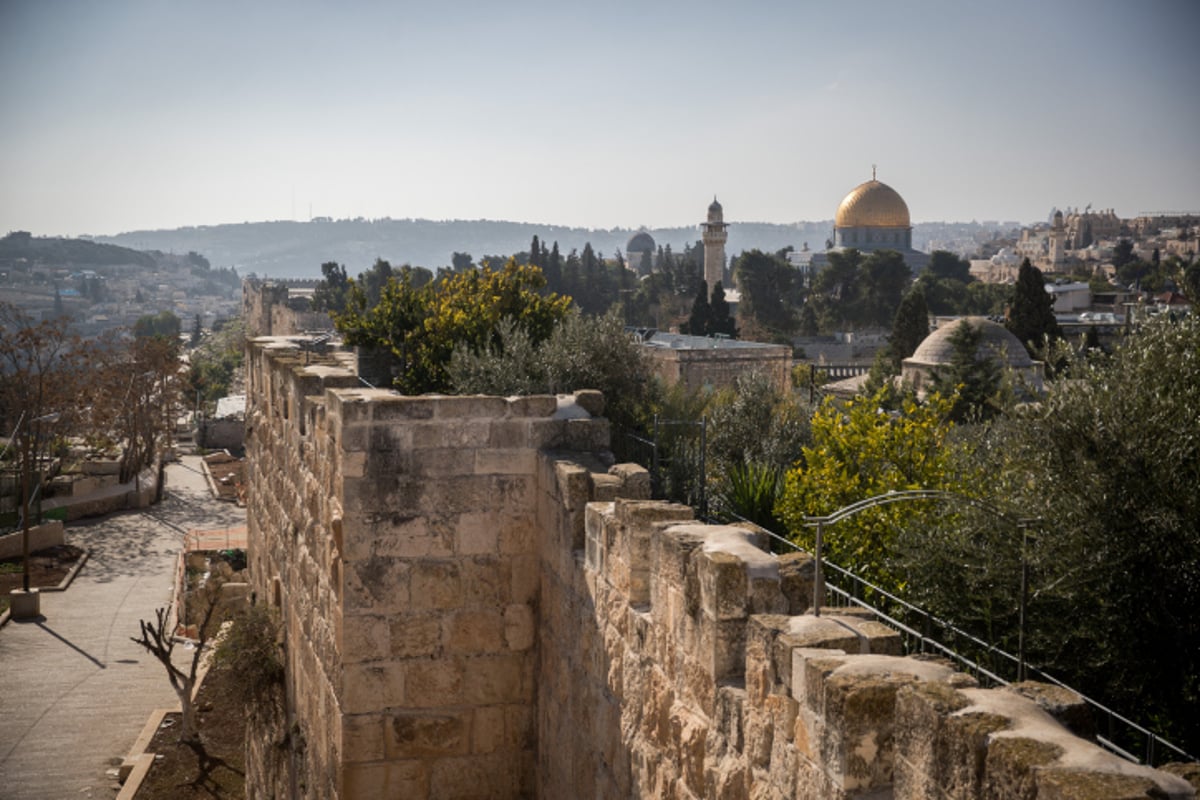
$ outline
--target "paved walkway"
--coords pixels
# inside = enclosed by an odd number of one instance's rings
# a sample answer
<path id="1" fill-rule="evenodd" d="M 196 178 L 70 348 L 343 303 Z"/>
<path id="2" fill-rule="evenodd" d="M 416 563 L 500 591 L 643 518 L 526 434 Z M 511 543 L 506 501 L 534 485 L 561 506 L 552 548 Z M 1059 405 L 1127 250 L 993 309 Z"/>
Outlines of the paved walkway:
<path id="1" fill-rule="evenodd" d="M 7 800 L 55 800 L 59 798 L 115 798 L 115 783 L 105 772 L 115 767 L 128 752 L 153 708 L 172 706 L 177 702 L 162 665 L 129 638 L 139 634 L 139 619 L 154 619 L 154 610 L 169 603 L 175 558 L 189 529 L 231 527 L 244 524 L 244 511 L 211 498 L 197 457 L 184 456 L 182 463 L 168 465 L 164 503 L 141 511 L 122 512 L 95 521 L 71 524 L 66 541 L 91 550 L 91 557 L 67 592 L 44 594 L 41 600 L 42 621 L 11 622 L 0 630 L 0 795 Z"/>

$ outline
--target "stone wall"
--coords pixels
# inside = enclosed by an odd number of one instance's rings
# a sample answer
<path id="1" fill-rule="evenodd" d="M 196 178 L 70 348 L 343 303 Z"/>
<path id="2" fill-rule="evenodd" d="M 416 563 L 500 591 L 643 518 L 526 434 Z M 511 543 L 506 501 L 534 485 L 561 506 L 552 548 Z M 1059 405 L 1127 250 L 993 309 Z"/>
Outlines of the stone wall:
<path id="1" fill-rule="evenodd" d="M 587 410 L 599 411 L 600 394 L 591 391 L 567 398 L 405 397 L 389 390 L 363 389 L 346 365 L 300 354 L 287 339 L 265 338 L 249 342 L 247 442 L 249 565 L 256 596 L 279 609 L 286 637 L 288 717 L 259 732 L 246 772 L 250 797 L 531 797 L 535 794 L 535 704 L 537 615 L 540 592 L 538 454 L 546 449 L 597 452 L 609 441 L 608 422 Z M 638 470 L 629 481 L 648 492 L 645 472 Z M 621 489 L 621 478 L 613 477 L 613 495 Z"/>
<path id="2" fill-rule="evenodd" d="M 686 507 L 649 501 L 649 478 L 641 467 L 609 464 L 601 397 L 592 391 L 561 398 L 411 397 L 360 387 L 347 355 L 305 356 L 285 339 L 251 340 L 248 350 L 249 566 L 256 596 L 280 610 L 287 649 L 286 711 L 252 734 L 247 767 L 247 797 L 378 798 L 650 798 L 1191 797 L 1181 780 L 1127 764 L 1068 732 L 1042 707 L 1073 721 L 1079 703 L 1032 685 L 1013 691 L 982 690 L 941 663 L 901 657 L 897 634 L 859 615 L 805 615 L 812 594 L 813 562 L 801 554 L 777 557 L 762 550 L 755 530 L 697 524 Z"/>
<path id="3" fill-rule="evenodd" d="M 1068 730 L 1068 724 L 1089 737 L 1086 708 L 1072 692 L 1036 683 L 988 691 L 941 661 L 902 657 L 898 633 L 857 613 L 805 614 L 812 594 L 813 562 L 800 553 L 778 558 L 760 550 L 754 530 L 692 523 L 689 510 L 676 505 L 620 500 L 586 504 L 585 549 L 569 562 L 544 557 L 539 704 L 539 797 L 772 798 L 1080 798 L 1193 797 L 1193 790 L 1180 778 L 1126 762 Z"/>
<path id="4" fill-rule="evenodd" d="M 332 319 L 327 313 L 311 311 L 311 291 L 321 281 L 273 280 L 269 281 L 245 280 L 243 284 L 242 316 L 247 336 L 294 335 L 305 332 L 329 330 L 333 329 Z"/>
<path id="5" fill-rule="evenodd" d="M 691 389 L 716 388 L 732 385 L 739 376 L 755 372 L 765 375 L 781 392 L 790 388 L 792 359 L 790 346 L 709 340 L 702 337 L 686 337 L 675 335 L 676 339 L 694 340 L 702 344 L 697 347 L 648 345 L 644 347 L 655 375 L 669 385 L 680 383 Z M 702 346 L 707 341 L 710 346 Z"/>

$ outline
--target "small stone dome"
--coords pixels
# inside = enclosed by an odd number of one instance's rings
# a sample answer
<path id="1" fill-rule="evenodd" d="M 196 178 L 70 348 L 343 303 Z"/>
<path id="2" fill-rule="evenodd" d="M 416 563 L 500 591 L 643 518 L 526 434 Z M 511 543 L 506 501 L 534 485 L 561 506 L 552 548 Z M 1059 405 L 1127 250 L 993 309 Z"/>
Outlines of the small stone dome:
<path id="1" fill-rule="evenodd" d="M 647 252 L 648 251 L 652 253 L 656 250 L 656 243 L 649 233 L 643 230 L 636 233 L 628 240 L 626 247 L 626 254 Z"/>
<path id="2" fill-rule="evenodd" d="M 905 361 L 924 366 L 941 366 L 950 364 L 955 353 L 951 338 L 960 325 L 966 324 L 982 332 L 976 355 L 979 360 L 1001 356 L 1005 365 L 1015 369 L 1024 369 L 1033 365 L 1033 361 L 1017 337 L 1001 325 L 983 317 L 967 317 L 939 328 L 923 340 L 911 357 Z"/>
<path id="3" fill-rule="evenodd" d="M 909 211 L 905 201 L 895 190 L 878 180 L 873 179 L 855 187 L 842 201 L 837 211 L 835 219 L 835 227 L 842 228 L 878 227 L 901 228 L 911 227 Z"/>
<path id="4" fill-rule="evenodd" d="M 708 208 L 707 217 L 707 221 L 710 223 L 723 223 L 723 208 L 714 195 L 714 199 Z"/>

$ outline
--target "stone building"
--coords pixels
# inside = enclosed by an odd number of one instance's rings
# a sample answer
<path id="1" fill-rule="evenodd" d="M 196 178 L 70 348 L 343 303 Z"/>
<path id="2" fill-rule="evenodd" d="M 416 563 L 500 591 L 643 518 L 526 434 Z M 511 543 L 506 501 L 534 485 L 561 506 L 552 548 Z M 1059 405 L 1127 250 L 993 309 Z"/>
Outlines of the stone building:
<path id="1" fill-rule="evenodd" d="M 919 344 L 913 355 L 902 361 L 901 381 L 912 386 L 919 393 L 924 391 L 933 374 L 951 365 L 954 355 L 954 347 L 951 339 L 959 326 L 968 325 L 981 333 L 975 360 L 997 359 L 1003 368 L 1009 371 L 1031 392 L 1040 393 L 1044 385 L 1044 364 L 1031 359 L 1019 339 L 1002 325 L 982 317 L 966 317 L 948 322 L 935 330 Z"/>
<path id="2" fill-rule="evenodd" d="M 654 372 L 666 385 L 682 384 L 690 389 L 706 388 L 711 389 L 732 385 L 739 376 L 753 372 L 762 373 L 781 392 L 789 391 L 791 383 L 792 352 L 789 346 L 725 338 L 696 336 L 659 332 L 655 331 L 641 340 Z"/>
<path id="3" fill-rule="evenodd" d="M 591 391 L 567 397 L 411 397 L 361 387 L 345 353 L 303 354 L 294 340 L 267 336 L 248 344 L 249 566 L 256 597 L 281 616 L 286 663 L 283 709 L 253 718 L 246 767 L 247 798 L 429 798 L 709 798 L 713 800 L 974 797 L 1015 798 L 1095 798 L 1187 798 L 1195 793 L 1177 777 L 1123 761 L 1066 730 L 1081 713 L 1079 699 L 1056 687 L 1030 684 L 989 691 L 940 662 L 902 657 L 897 633 L 858 614 L 810 614 L 815 567 L 806 554 L 771 555 L 754 529 L 697 524 L 688 508 L 648 500 L 649 476 L 636 465 L 611 465 L 602 397 Z"/>
<path id="4" fill-rule="evenodd" d="M 723 220 L 723 208 L 714 195 L 714 199 L 708 208 L 706 222 L 702 224 L 702 239 L 704 247 L 704 278 L 707 284 L 710 300 L 717 283 L 721 282 L 724 290 L 723 278 L 725 267 L 725 246 L 728 236 L 728 225 Z"/>
<path id="5" fill-rule="evenodd" d="M 649 275 L 653 269 L 653 264 L 656 252 L 656 243 L 652 236 L 643 229 L 634 234 L 627 242 L 625 254 L 627 268 L 641 276 Z"/>
<path id="6" fill-rule="evenodd" d="M 917 273 L 928 264 L 929 255 L 912 247 L 912 226 L 908 207 L 901 195 L 891 187 L 877 180 L 873 169 L 872 179 L 857 186 L 844 197 L 836 211 L 834 233 L 831 250 L 836 251 L 855 249 L 865 253 L 886 249 L 899 252 L 912 272 Z M 806 249 L 792 253 L 788 260 L 808 275 L 814 274 L 829 263 L 827 252 L 813 252 Z"/>

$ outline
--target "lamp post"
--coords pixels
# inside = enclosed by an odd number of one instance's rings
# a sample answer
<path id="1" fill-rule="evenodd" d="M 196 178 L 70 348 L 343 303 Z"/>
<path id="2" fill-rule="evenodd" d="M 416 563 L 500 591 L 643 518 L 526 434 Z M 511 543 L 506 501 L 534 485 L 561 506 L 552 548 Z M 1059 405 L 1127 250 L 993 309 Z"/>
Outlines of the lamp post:
<path id="1" fill-rule="evenodd" d="M 42 423 L 56 423 L 61 416 L 60 412 L 53 412 L 30 420 L 21 439 L 20 449 L 22 464 L 21 474 L 22 488 L 22 565 L 23 571 L 22 590 L 12 592 L 10 611 L 14 620 L 40 616 L 40 594 L 30 586 L 30 519 L 32 502 L 36 492 L 40 490 L 42 482 L 39 443 Z M 30 484 L 34 461 L 38 461 L 38 482 L 31 492 Z M 13 436 L 20 431 L 20 420 Z"/>

